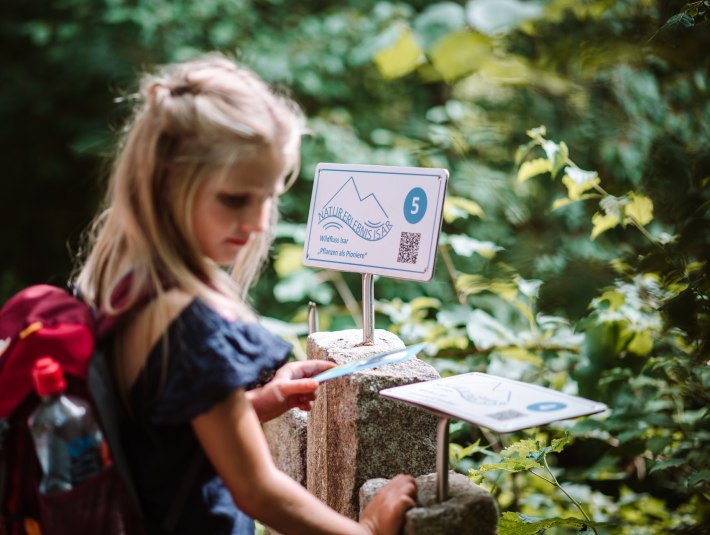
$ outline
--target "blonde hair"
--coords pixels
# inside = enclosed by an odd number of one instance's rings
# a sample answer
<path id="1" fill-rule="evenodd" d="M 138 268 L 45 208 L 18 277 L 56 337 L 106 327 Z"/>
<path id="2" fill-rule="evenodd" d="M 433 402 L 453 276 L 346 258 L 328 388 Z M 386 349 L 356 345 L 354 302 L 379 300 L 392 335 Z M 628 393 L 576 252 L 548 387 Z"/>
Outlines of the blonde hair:
<path id="1" fill-rule="evenodd" d="M 192 234 L 191 209 L 198 187 L 211 173 L 229 170 L 238 161 L 259 156 L 266 149 L 282 151 L 289 183 L 298 175 L 300 143 L 304 122 L 302 114 L 291 100 L 273 90 L 255 74 L 220 55 L 211 55 L 194 60 L 165 66 L 142 79 L 136 109 L 121 139 L 111 173 L 104 209 L 97 217 L 90 231 L 85 248 L 86 254 L 75 281 L 80 292 L 97 306 L 111 313 L 132 305 L 147 285 L 161 290 L 161 280 L 168 280 L 182 290 L 202 297 L 216 307 L 249 316 L 246 293 L 260 270 L 272 240 L 271 232 L 266 231 L 248 243 L 236 258 L 230 274 L 201 255 Z M 133 278 L 130 292 L 118 308 L 111 300 L 119 283 L 128 273 Z M 272 224 L 278 215 L 274 207 Z"/>

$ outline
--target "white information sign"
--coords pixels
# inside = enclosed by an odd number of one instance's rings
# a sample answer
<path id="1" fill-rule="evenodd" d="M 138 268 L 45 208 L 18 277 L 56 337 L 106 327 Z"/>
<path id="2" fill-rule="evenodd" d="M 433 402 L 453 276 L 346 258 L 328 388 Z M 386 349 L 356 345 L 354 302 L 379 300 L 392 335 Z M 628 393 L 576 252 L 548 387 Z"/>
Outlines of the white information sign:
<path id="1" fill-rule="evenodd" d="M 429 281 L 433 275 L 439 238 L 448 173 L 447 169 L 319 163 L 315 174 L 304 251 L 304 266 L 381 275 L 386 277 L 422 281 Z"/>
<path id="2" fill-rule="evenodd" d="M 380 390 L 381 395 L 419 406 L 441 415 L 466 421 L 499 432 L 509 432 L 546 424 L 552 422 L 602 412 L 608 407 L 604 404 L 575 396 L 567 395 L 551 389 L 505 378 L 477 372 L 473 372 L 450 377 Z"/>

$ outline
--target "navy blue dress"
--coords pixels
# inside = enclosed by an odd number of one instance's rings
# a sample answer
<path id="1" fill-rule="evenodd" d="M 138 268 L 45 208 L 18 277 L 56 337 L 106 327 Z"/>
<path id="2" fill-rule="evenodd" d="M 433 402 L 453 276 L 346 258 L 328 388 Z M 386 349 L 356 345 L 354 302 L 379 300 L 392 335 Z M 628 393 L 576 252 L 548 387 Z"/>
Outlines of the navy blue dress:
<path id="1" fill-rule="evenodd" d="M 190 424 L 191 420 L 223 400 L 236 389 L 248 389 L 261 383 L 288 358 L 292 346 L 258 325 L 227 321 L 201 300 L 196 299 L 170 324 L 167 334 L 152 348 L 145 365 L 129 393 L 132 418 L 121 426 L 121 438 L 135 481 L 137 491 L 150 533 L 166 533 L 162 525 L 188 468 L 200 446 Z M 198 479 L 192 486 L 173 533 L 194 535 L 199 533 L 241 535 L 254 534 L 254 522 L 236 507 L 222 480 L 206 458 L 200 465 Z M 162 365 L 167 356 L 167 368 Z"/>

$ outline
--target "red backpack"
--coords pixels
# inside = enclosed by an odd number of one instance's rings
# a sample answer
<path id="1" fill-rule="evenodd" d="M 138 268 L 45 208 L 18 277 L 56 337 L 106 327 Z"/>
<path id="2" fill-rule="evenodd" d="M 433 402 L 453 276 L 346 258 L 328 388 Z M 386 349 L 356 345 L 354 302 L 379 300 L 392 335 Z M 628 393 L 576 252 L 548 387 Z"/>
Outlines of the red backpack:
<path id="1" fill-rule="evenodd" d="M 144 534 L 142 519 L 118 442 L 115 414 L 119 405 L 105 358 L 97 348 L 97 341 L 111 330 L 108 322 L 99 335 L 99 323 L 93 310 L 83 301 L 60 288 L 48 285 L 35 285 L 22 290 L 11 298 L 0 311 L 0 535 L 41 535 L 92 533 L 101 534 Z M 69 491 L 46 496 L 38 491 L 42 473 L 27 422 L 29 416 L 40 401 L 33 388 L 31 373 L 35 360 L 48 354 L 61 364 L 67 380 L 67 393 L 83 398 L 92 404 L 109 446 L 113 462 L 96 475 L 78 484 Z"/>

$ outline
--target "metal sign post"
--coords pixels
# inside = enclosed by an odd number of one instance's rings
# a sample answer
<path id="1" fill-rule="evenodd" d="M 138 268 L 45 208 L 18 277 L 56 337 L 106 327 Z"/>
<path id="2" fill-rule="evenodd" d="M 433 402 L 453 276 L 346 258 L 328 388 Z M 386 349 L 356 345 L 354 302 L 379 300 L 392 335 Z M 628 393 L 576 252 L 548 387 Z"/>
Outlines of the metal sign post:
<path id="1" fill-rule="evenodd" d="M 314 302 L 310 301 L 308 305 L 308 331 L 309 335 L 319 331 L 319 322 L 317 308 Z"/>
<path id="2" fill-rule="evenodd" d="M 436 493 L 436 501 L 439 503 L 446 501 L 448 498 L 448 475 L 449 453 L 449 419 L 444 416 L 440 416 L 437 423 L 437 457 L 436 466 L 437 470 Z"/>
<path id="3" fill-rule="evenodd" d="M 374 345 L 374 325 L 375 321 L 374 310 L 374 275 L 367 273 L 362 273 L 362 306 L 363 328 L 363 345 Z"/>

